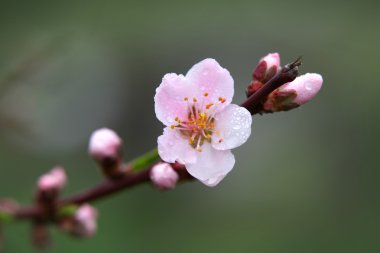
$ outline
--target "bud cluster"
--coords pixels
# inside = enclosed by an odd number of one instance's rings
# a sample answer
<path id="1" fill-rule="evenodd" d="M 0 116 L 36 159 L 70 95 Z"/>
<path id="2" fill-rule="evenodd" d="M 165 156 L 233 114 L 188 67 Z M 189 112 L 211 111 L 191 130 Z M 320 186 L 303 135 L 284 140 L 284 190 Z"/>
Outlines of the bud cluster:
<path id="1" fill-rule="evenodd" d="M 269 94 L 267 98 L 261 103 L 259 113 L 269 113 L 290 110 L 306 103 L 312 99 L 319 91 L 323 82 L 322 76 L 315 73 L 307 73 L 296 78 L 294 81 L 284 84 Z M 248 97 L 255 93 L 260 89 L 281 69 L 280 62 L 280 57 L 278 53 L 271 53 L 261 59 L 253 72 L 253 79 L 246 92 Z"/>

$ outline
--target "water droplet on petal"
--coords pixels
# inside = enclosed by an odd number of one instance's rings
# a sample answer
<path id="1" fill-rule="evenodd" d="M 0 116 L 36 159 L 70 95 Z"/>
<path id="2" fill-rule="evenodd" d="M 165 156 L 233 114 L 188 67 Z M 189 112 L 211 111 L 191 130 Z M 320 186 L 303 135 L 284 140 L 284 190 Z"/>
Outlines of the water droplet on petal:
<path id="1" fill-rule="evenodd" d="M 312 88 L 312 83 L 310 82 L 306 82 L 305 87 L 306 90 L 311 91 L 313 87 Z"/>

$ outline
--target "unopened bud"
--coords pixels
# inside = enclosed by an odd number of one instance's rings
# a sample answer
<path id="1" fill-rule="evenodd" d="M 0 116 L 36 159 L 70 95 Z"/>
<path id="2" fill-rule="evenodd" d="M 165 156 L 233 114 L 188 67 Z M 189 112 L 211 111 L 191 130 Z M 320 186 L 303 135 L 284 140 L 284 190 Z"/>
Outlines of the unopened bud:
<path id="1" fill-rule="evenodd" d="M 258 90 L 276 74 L 280 69 L 280 55 L 277 53 L 271 53 L 260 59 L 258 64 L 255 68 L 253 72 L 253 79 L 251 83 L 247 88 L 246 93 L 248 97 L 250 96 Z"/>
<path id="2" fill-rule="evenodd" d="M 103 172 L 108 176 L 113 176 L 117 174 L 122 157 L 121 152 L 122 154 L 122 140 L 113 130 L 106 128 L 95 130 L 91 136 L 89 144 L 89 152 L 92 157 L 100 164 L 103 169 Z"/>
<path id="3" fill-rule="evenodd" d="M 167 189 L 171 189 L 175 187 L 179 177 L 176 171 L 172 168 L 170 164 L 166 163 L 159 163 L 152 168 L 150 172 L 150 176 L 151 180 L 155 186 L 159 188 L 164 190 Z"/>
<path id="4" fill-rule="evenodd" d="M 306 103 L 312 99 L 318 93 L 321 88 L 323 82 L 323 78 L 320 74 L 312 73 L 308 73 L 298 77 L 293 81 L 284 85 L 279 88 L 281 92 L 293 90 L 296 92 L 296 96 L 293 101 L 295 103 L 299 105 L 302 105 Z"/>
<path id="5" fill-rule="evenodd" d="M 322 85 L 323 81 L 322 76 L 318 74 L 312 73 L 308 73 L 298 77 L 293 81 L 285 84 L 271 93 L 266 100 L 263 105 L 264 111 L 269 112 L 286 111 L 297 107 L 304 104 L 312 99 L 319 91 Z"/>
<path id="6" fill-rule="evenodd" d="M 97 218 L 98 214 L 96 209 L 90 205 L 88 204 L 82 204 L 78 209 L 74 215 L 74 221 L 75 225 L 74 225 L 72 233 L 77 236 L 82 237 L 87 237 L 85 238 L 91 237 L 96 233 L 97 227 Z"/>
<path id="7" fill-rule="evenodd" d="M 38 189 L 41 191 L 58 191 L 62 189 L 65 185 L 67 180 L 66 174 L 63 168 L 61 167 L 55 167 L 49 172 L 41 176 L 38 181 Z"/>
<path id="8" fill-rule="evenodd" d="M 264 83 L 274 76 L 278 71 L 280 68 L 280 55 L 277 53 L 270 53 L 261 59 L 255 69 L 253 73 L 253 80 L 255 81 L 259 81 L 263 83 Z"/>

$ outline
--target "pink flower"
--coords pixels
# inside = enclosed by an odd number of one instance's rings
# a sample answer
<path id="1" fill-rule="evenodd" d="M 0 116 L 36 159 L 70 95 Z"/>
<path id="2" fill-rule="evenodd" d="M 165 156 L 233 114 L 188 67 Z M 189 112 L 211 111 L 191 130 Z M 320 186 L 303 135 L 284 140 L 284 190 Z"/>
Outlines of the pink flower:
<path id="1" fill-rule="evenodd" d="M 171 166 L 170 164 L 166 163 L 159 163 L 152 168 L 150 172 L 150 177 L 152 182 L 159 188 L 164 190 L 165 189 L 171 189 L 175 187 L 179 177 L 177 173 Z"/>
<path id="2" fill-rule="evenodd" d="M 158 139 L 158 151 L 161 159 L 169 163 L 178 162 L 184 164 L 190 174 L 208 186 L 215 186 L 231 171 L 235 162 L 234 156 L 230 150 L 245 143 L 251 133 L 251 126 L 252 120 L 251 115 L 246 109 L 231 103 L 234 92 L 234 82 L 229 72 L 212 59 L 205 59 L 192 67 L 185 76 L 172 73 L 164 76 L 162 82 L 156 91 L 155 100 L 155 110 L 157 118 L 166 126 L 163 134 Z"/>
<path id="3" fill-rule="evenodd" d="M 309 101 L 318 93 L 322 86 L 323 80 L 322 76 L 318 74 L 314 73 L 308 73 L 298 77 L 293 81 L 282 86 L 279 89 L 280 92 L 288 92 L 295 91 L 296 95 L 296 96 L 292 102 L 293 102 L 299 105 L 302 105 Z"/>
<path id="4" fill-rule="evenodd" d="M 49 172 L 41 176 L 38 181 L 38 189 L 44 191 L 56 190 L 60 190 L 65 186 L 67 179 L 64 169 L 61 167 L 55 167 Z"/>
<path id="5" fill-rule="evenodd" d="M 117 160 L 120 157 L 122 141 L 120 137 L 112 130 L 107 128 L 102 128 L 93 132 L 90 138 L 89 149 L 89 154 L 101 163 L 104 159 L 113 159 Z"/>
<path id="6" fill-rule="evenodd" d="M 74 218 L 76 223 L 75 230 L 72 232 L 75 234 L 82 237 L 91 237 L 96 233 L 97 227 L 97 215 L 98 217 L 97 211 L 95 208 L 88 204 L 84 204 L 79 207 L 74 216 Z"/>

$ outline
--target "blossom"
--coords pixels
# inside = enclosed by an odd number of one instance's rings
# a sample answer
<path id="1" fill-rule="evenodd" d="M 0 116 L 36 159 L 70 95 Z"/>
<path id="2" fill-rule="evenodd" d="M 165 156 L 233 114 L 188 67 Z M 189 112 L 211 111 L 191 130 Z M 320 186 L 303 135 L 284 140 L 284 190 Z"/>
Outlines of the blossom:
<path id="1" fill-rule="evenodd" d="M 157 118 L 166 126 L 162 135 L 158 137 L 158 152 L 162 160 L 169 163 L 179 162 L 184 165 L 189 173 L 206 185 L 215 186 L 231 171 L 235 163 L 234 155 L 229 150 L 239 146 L 246 142 L 251 133 L 251 125 L 252 121 L 251 114 L 244 108 L 231 103 L 234 92 L 234 82 L 228 70 L 224 69 L 213 59 L 205 59 L 192 67 L 185 76 L 172 73 L 164 75 L 161 85 L 156 89 L 155 102 L 155 110 Z"/>
<path id="2" fill-rule="evenodd" d="M 67 179 L 66 174 L 63 168 L 59 166 L 55 167 L 49 172 L 45 174 L 40 177 L 37 184 L 39 190 L 44 191 L 56 190 L 60 190 L 65 186 Z"/>
<path id="3" fill-rule="evenodd" d="M 179 177 L 176 171 L 172 168 L 170 164 L 166 163 L 161 163 L 154 165 L 150 172 L 150 177 L 152 182 L 159 188 L 164 190 L 165 189 L 170 189 L 174 188 L 179 178 Z"/>

